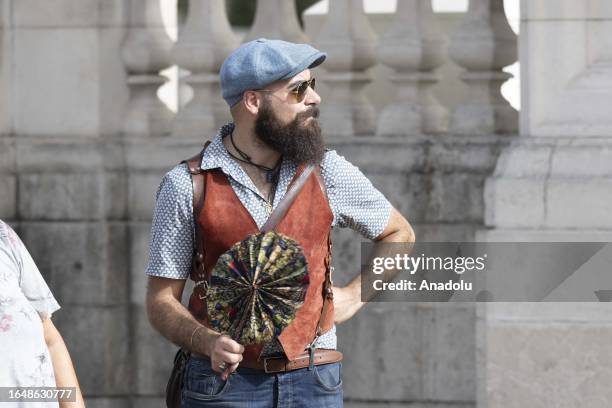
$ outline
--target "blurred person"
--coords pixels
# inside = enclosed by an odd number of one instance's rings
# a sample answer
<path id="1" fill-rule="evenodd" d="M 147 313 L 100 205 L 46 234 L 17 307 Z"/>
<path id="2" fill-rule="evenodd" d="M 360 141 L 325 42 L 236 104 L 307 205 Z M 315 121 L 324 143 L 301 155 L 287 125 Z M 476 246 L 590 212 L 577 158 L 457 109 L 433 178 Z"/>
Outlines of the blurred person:
<path id="1" fill-rule="evenodd" d="M 76 402 L 10 401 L 9 396 L 5 394 L 0 406 L 20 408 L 58 407 L 63 408 L 81 408 L 85 407 L 76 375 L 69 353 L 61 336 L 51 319 L 52 314 L 60 308 L 23 243 L 10 226 L 0 219 L 0 387 L 10 387 L 13 393 L 24 387 L 75 387 Z"/>
<path id="2" fill-rule="evenodd" d="M 312 70 L 326 59 L 326 54 L 306 44 L 298 44 L 277 40 L 260 39 L 243 44 L 224 61 L 220 74 L 222 95 L 230 108 L 233 122 L 223 126 L 200 154 L 165 175 L 158 190 L 153 222 L 148 267 L 147 311 L 152 325 L 164 336 L 192 353 L 186 362 L 181 407 L 341 407 L 343 403 L 341 364 L 342 354 L 338 352 L 335 325 L 351 318 L 362 306 L 359 274 L 345 287 L 334 287 L 330 280 L 331 227 L 348 227 L 377 242 L 414 242 L 414 233 L 409 223 L 370 182 L 360 170 L 334 151 L 326 149 L 318 121 L 320 97 L 314 89 L 316 84 Z M 205 303 L 210 274 L 221 254 L 225 256 L 233 245 L 259 233 L 282 206 L 285 195 L 307 165 L 315 167 L 275 230 L 295 239 L 307 254 L 309 285 L 305 301 L 295 318 L 274 340 L 262 345 L 244 345 L 212 328 Z M 188 277 L 197 282 L 187 309 L 181 303 L 183 290 Z M 196 177 L 204 177 L 203 194 L 196 193 Z M 195 264 L 201 264 L 192 269 L 192 258 L 195 252 Z"/>

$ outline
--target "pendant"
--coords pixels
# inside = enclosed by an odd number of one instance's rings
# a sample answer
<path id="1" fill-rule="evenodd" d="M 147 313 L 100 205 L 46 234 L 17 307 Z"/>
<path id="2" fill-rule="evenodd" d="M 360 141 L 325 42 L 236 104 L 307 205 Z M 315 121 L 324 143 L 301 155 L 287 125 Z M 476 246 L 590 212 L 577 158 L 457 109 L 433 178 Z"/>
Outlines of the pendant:
<path id="1" fill-rule="evenodd" d="M 267 215 L 269 216 L 272 212 L 272 204 L 270 202 L 266 201 L 264 204 L 266 211 Z"/>

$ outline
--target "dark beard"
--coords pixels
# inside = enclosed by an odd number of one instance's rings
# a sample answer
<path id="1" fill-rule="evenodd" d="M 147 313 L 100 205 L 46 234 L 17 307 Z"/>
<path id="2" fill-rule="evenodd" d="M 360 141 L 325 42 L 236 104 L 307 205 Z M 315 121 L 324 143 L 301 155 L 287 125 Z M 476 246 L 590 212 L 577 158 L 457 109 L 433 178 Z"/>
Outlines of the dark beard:
<path id="1" fill-rule="evenodd" d="M 325 152 L 325 147 L 320 127 L 316 119 L 319 115 L 319 109 L 316 107 L 311 108 L 304 112 L 297 114 L 295 119 L 287 124 L 282 123 L 276 116 L 268 103 L 264 102 L 261 107 L 255 122 L 255 134 L 265 144 L 296 164 L 313 164 L 317 165 L 321 163 Z M 304 123 L 306 119 L 311 117 L 316 118 L 308 121 L 310 123 Z"/>

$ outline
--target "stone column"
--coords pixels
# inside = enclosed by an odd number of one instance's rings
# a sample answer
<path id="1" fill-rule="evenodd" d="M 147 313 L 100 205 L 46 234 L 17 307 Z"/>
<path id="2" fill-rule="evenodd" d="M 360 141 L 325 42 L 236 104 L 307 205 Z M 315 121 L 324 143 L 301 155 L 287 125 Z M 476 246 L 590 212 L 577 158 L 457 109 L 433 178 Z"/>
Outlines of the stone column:
<path id="1" fill-rule="evenodd" d="M 537 2 L 523 1 L 521 11 L 520 55 L 522 87 L 521 136 L 513 143 L 504 149 L 493 176 L 487 180 L 485 192 L 486 223 L 489 228 L 480 238 L 496 242 L 505 241 L 525 242 L 586 241 L 610 242 L 612 238 L 612 136 L 612 120 L 609 113 L 612 102 L 612 3 L 604 0 L 543 0 Z M 482 387 L 479 392 L 479 406 L 500 407 L 600 406 L 611 398 L 609 385 L 612 376 L 607 368 L 612 364 L 609 344 L 612 337 L 612 303 L 598 303 L 594 294 L 593 303 L 499 304 L 483 306 L 482 323 L 483 343 L 479 345 L 479 353 L 485 357 L 479 366 Z M 518 269 L 515 282 L 530 282 Z M 572 278 L 580 278 L 578 270 Z"/>
<path id="2" fill-rule="evenodd" d="M 375 128 L 375 111 L 362 89 L 371 81 L 371 75 L 366 71 L 376 63 L 377 36 L 372 29 L 363 9 L 362 1 L 342 0 L 335 0 L 329 3 L 329 12 L 315 42 L 317 48 L 328 53 L 328 58 L 322 66 L 326 74 L 318 74 L 330 91 L 323 95 L 321 110 L 321 123 L 324 131 L 333 138 L 343 138 L 362 135 L 371 135 Z"/>
<path id="3" fill-rule="evenodd" d="M 294 1 L 278 0 L 258 0 L 257 3 L 254 23 L 244 40 L 244 42 L 260 38 L 280 39 L 292 42 L 301 43 L 306 43 L 309 41 L 306 35 L 302 31 L 300 26 Z"/>
<path id="4" fill-rule="evenodd" d="M 460 28 L 453 34 L 450 50 L 451 57 L 457 64 L 467 69 L 460 77 L 470 88 L 470 97 L 453 112 L 450 131 L 454 133 L 469 134 L 511 133 L 518 131 L 518 113 L 501 95 L 500 88 L 503 82 L 512 77 L 509 73 L 503 72 L 502 68 L 516 61 L 517 40 L 505 17 L 503 0 L 470 0 L 469 9 Z"/>
<path id="5" fill-rule="evenodd" d="M 161 16 L 159 0 L 129 0 L 127 4 L 128 20 L 128 27 L 126 37 L 121 52 L 128 75 L 128 82 L 130 89 L 130 100 L 124 117 L 123 134 L 130 136 L 160 136 L 167 135 L 170 131 L 170 127 L 174 114 L 157 98 L 157 90 L 167 79 L 158 73 L 170 65 L 170 52 L 172 43 L 165 30 Z"/>
<path id="6" fill-rule="evenodd" d="M 521 30 L 522 44 L 521 57 L 529 62 L 521 68 L 527 75 L 522 81 L 522 91 L 527 97 L 523 104 L 521 119 L 521 133 L 533 136 L 565 136 L 571 134 L 578 136 L 608 136 L 612 122 L 609 107 L 612 100 L 612 88 L 610 84 L 612 76 L 612 40 L 610 36 L 610 17 L 612 13 L 612 5 L 605 1 L 590 0 L 577 3 L 562 1 L 555 7 L 547 1 L 523 5 L 528 20 L 524 21 Z M 564 45 L 557 48 L 551 47 L 558 44 Z"/>
<path id="7" fill-rule="evenodd" d="M 497 229 L 580 230 L 600 230 L 612 228 L 612 215 L 606 203 L 611 200 L 609 178 L 612 174 L 611 143 L 612 122 L 608 107 L 612 105 L 612 39 L 612 5 L 605 1 L 593 0 L 578 3 L 566 0 L 560 2 L 544 1 L 537 4 L 525 3 L 522 10 L 521 43 L 522 89 L 521 138 L 503 152 L 494 175 L 487 184 L 487 224 Z"/>
<path id="8" fill-rule="evenodd" d="M 447 129 L 448 121 L 448 112 L 433 96 L 431 88 L 439 79 L 433 71 L 444 62 L 446 43 L 439 29 L 429 0 L 407 0 L 398 2 L 398 7 L 392 24 L 383 36 L 379 50 L 379 60 L 384 64 L 394 69 L 394 73 L 390 78 L 398 90 L 397 98 L 384 108 L 378 120 L 377 134 L 384 136 L 401 136 L 428 133 L 438 133 Z"/>
<path id="9" fill-rule="evenodd" d="M 193 88 L 194 98 L 178 113 L 174 126 L 173 135 L 183 137 L 203 137 L 212 138 L 216 129 L 230 119 L 228 105 L 221 99 L 219 84 L 219 70 L 224 60 L 229 53 L 238 46 L 239 41 L 232 31 L 226 13 L 224 0 L 191 0 L 189 4 L 189 12 L 185 26 L 179 35 L 179 39 L 173 50 L 174 58 L 181 68 L 188 70 L 192 73 L 184 81 Z"/>

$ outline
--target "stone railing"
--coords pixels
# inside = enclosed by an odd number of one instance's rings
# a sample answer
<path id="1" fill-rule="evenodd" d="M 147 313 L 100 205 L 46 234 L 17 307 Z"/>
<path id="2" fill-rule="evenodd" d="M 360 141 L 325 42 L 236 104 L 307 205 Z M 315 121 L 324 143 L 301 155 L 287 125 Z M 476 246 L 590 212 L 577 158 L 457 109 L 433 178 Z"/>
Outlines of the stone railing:
<path id="1" fill-rule="evenodd" d="M 328 53 L 329 57 L 321 69 L 320 79 L 324 104 L 321 120 L 324 130 L 335 140 L 366 136 L 400 137 L 448 132 L 468 135 L 517 132 L 518 114 L 500 94 L 500 85 L 512 75 L 501 70 L 516 61 L 516 37 L 505 18 L 502 0 L 472 0 L 459 27 L 450 34 L 450 42 L 440 28 L 430 0 L 408 0 L 399 2 L 395 13 L 380 36 L 374 31 L 360 1 L 336 0 L 329 2 L 329 11 L 314 37 L 310 38 L 300 29 L 294 3 L 281 0 L 258 0 L 254 24 L 241 40 L 246 41 L 261 37 L 276 38 L 299 42 L 309 42 Z M 189 16 L 173 48 L 160 26 L 159 0 L 133 0 L 129 27 L 123 50 L 132 95 L 124 128 L 126 133 L 159 134 L 171 132 L 174 137 L 196 136 L 211 133 L 230 117 L 219 95 L 218 72 L 223 60 L 240 42 L 230 28 L 223 0 L 190 0 Z M 170 131 L 168 112 L 161 108 L 154 90 L 160 83 L 159 71 L 173 63 L 192 73 L 183 80 L 194 90 L 193 100 L 179 112 Z M 436 69 L 450 59 L 464 69 L 459 78 L 470 88 L 465 102 L 450 112 L 433 94 L 432 89 L 439 79 Z M 373 80 L 371 68 L 378 64 L 390 68 L 393 72 L 388 78 L 396 92 L 389 94 L 386 104 L 378 116 L 365 89 Z"/>

